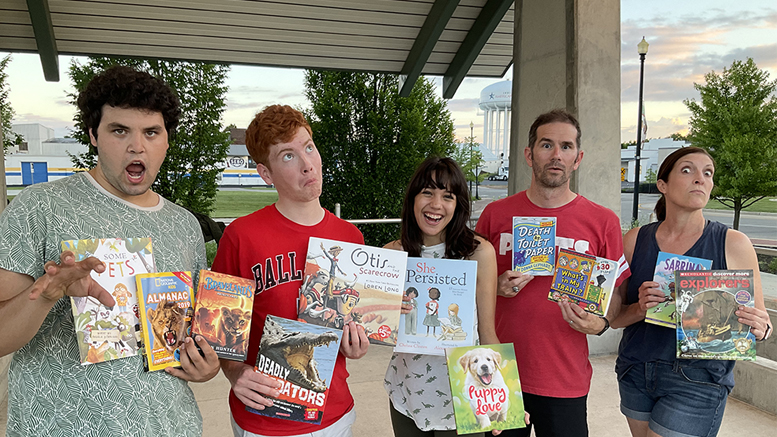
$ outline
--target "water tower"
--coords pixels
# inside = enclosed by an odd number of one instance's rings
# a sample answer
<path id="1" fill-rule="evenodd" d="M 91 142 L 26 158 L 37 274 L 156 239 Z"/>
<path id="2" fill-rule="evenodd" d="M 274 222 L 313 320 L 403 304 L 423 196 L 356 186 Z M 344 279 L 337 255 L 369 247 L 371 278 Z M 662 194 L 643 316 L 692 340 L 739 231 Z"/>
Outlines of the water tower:
<path id="1" fill-rule="evenodd" d="M 506 162 L 509 155 L 510 133 L 510 123 L 512 88 L 512 83 L 509 79 L 485 87 L 481 92 L 479 103 L 479 107 L 484 113 L 483 147 L 491 151 L 498 157 L 503 156 Z"/>

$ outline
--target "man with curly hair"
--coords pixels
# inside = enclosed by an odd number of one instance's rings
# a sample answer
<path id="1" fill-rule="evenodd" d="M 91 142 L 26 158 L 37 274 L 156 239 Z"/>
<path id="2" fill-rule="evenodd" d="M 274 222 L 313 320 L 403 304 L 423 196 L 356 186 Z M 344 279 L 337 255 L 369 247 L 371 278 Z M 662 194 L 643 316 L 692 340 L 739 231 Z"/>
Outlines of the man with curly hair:
<path id="1" fill-rule="evenodd" d="M 94 256 L 77 263 L 71 251 L 60 252 L 60 241 L 77 239 L 151 237 L 157 271 L 198 271 L 205 267 L 205 251 L 200 227 L 192 215 L 150 190 L 169 148 L 168 135 L 177 125 L 180 113 L 178 97 L 162 80 L 128 67 L 113 67 L 96 76 L 77 98 L 83 124 L 98 155 L 97 165 L 91 170 L 48 183 L 37 184 L 23 190 L 0 216 L 0 328 L 3 332 L 0 356 L 15 352 L 9 371 L 8 436 L 95 436 L 118 435 L 149 436 L 201 436 L 203 421 L 187 381 L 207 381 L 218 373 L 219 359 L 204 339 L 187 339 L 180 349 L 182 367 L 161 372 L 144 372 L 141 355 L 82 367 L 69 296 L 91 296 L 109 307 L 117 301 L 90 276 L 90 272 L 105 273 L 106 267 Z"/>

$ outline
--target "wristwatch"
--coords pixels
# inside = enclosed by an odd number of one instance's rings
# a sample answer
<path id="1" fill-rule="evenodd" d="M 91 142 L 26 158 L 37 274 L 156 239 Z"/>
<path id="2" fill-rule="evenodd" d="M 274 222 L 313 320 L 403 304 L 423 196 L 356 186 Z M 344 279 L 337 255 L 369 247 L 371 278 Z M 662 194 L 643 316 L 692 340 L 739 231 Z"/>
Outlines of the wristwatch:
<path id="1" fill-rule="evenodd" d="M 773 329 L 771 324 L 767 324 L 767 327 L 763 336 L 762 339 L 756 341 L 761 342 L 766 341 L 770 336 L 772 332 Z"/>
<path id="2" fill-rule="evenodd" d="M 610 324 L 607 318 L 605 317 L 601 317 L 605 324 L 602 330 L 595 335 L 599 336 L 603 335 L 610 327 Z"/>

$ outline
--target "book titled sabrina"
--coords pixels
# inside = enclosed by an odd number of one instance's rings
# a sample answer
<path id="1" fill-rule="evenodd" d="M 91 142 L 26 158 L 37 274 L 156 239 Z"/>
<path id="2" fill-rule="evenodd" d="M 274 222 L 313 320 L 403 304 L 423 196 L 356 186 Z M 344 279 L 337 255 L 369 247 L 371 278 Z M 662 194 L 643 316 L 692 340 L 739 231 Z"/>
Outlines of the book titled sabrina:
<path id="1" fill-rule="evenodd" d="M 155 371 L 174 366 L 180 366 L 180 353 L 179 348 L 186 337 L 190 336 L 190 331 L 193 312 L 193 300 L 191 272 L 167 272 L 136 275 L 140 312 L 140 326 L 141 339 L 139 345 L 142 349 L 145 371 Z"/>
<path id="2" fill-rule="evenodd" d="M 91 271 L 91 277 L 114 297 L 116 305 L 109 307 L 102 305 L 93 297 L 71 297 L 72 310 L 81 363 L 85 365 L 134 356 L 138 354 L 136 332 L 136 326 L 139 321 L 138 298 L 136 292 L 135 274 L 155 272 L 151 238 L 104 238 L 100 239 L 68 240 L 61 242 L 62 251 L 72 251 L 77 262 L 93 256 L 102 261 L 106 269 L 101 273 Z"/>
<path id="3" fill-rule="evenodd" d="M 342 335 L 342 330 L 267 315 L 254 370 L 260 372 L 282 383 L 279 398 L 273 398 L 273 406 L 258 410 L 246 406 L 247 411 L 260 415 L 313 424 L 320 424 L 323 416 Z"/>
<path id="4" fill-rule="evenodd" d="M 682 270 L 708 270 L 712 268 L 712 261 L 705 259 L 663 252 L 659 252 L 654 273 L 653 281 L 656 282 L 665 295 L 665 301 L 647 310 L 644 322 L 671 328 L 676 328 L 677 315 L 676 306 L 676 296 L 675 271 Z"/>
<path id="5" fill-rule="evenodd" d="M 537 276 L 552 276 L 554 271 L 555 255 L 556 217 L 513 217 L 513 256 L 512 269 L 522 273 Z"/>
<path id="6" fill-rule="evenodd" d="M 457 434 L 481 433 L 496 430 L 526 428 L 524 406 L 513 343 L 503 344 L 471 346 L 446 349 L 447 365 L 451 389 Z"/>

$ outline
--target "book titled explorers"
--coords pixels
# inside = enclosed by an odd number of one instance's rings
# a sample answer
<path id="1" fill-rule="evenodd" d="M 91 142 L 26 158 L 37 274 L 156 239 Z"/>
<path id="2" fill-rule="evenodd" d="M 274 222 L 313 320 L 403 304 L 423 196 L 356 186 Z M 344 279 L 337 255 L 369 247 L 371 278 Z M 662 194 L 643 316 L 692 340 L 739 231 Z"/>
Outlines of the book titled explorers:
<path id="1" fill-rule="evenodd" d="M 298 320 L 338 329 L 352 321 L 363 326 L 371 343 L 395 345 L 397 336 L 407 260 L 406 252 L 311 237 L 309 241 L 303 284 L 300 289 Z"/>
<path id="2" fill-rule="evenodd" d="M 755 337 L 750 331 L 750 326 L 740 323 L 735 313 L 740 306 L 754 307 L 753 270 L 697 270 L 695 271 L 675 271 L 675 281 L 679 296 L 676 303 L 678 317 L 677 329 L 677 358 L 755 361 L 756 358 Z"/>
<path id="3" fill-rule="evenodd" d="M 205 270 L 201 270 L 199 275 L 192 335 L 198 334 L 205 338 L 220 358 L 241 361 L 245 361 L 250 331 L 255 285 L 253 280 Z"/>
<path id="4" fill-rule="evenodd" d="M 574 302 L 587 312 L 600 316 L 606 315 L 614 291 L 618 269 L 618 263 L 607 259 L 560 248 L 552 285 L 548 300 L 558 301 L 562 300 Z"/>
<path id="5" fill-rule="evenodd" d="M 172 272 L 141 274 L 136 276 L 137 285 L 140 308 L 140 329 L 141 339 L 139 345 L 142 349 L 144 368 L 148 371 L 155 371 L 174 366 L 180 366 L 180 354 L 179 347 L 190 333 L 193 310 L 193 296 L 191 272 Z"/>
<path id="6" fill-rule="evenodd" d="M 105 271 L 101 273 L 91 271 L 91 277 L 112 295 L 116 303 L 113 307 L 102 306 L 94 297 L 71 297 L 72 310 L 81 363 L 85 365 L 138 355 L 136 328 L 139 318 L 135 274 L 155 272 L 151 238 L 107 238 L 102 239 L 67 240 L 61 242 L 62 251 L 73 251 L 77 262 L 93 256 L 105 264 Z"/>
<path id="7" fill-rule="evenodd" d="M 513 255 L 512 270 L 535 276 L 548 276 L 553 275 L 555 258 L 556 217 L 513 217 Z"/>
<path id="8" fill-rule="evenodd" d="M 320 424 L 322 420 L 342 335 L 342 330 L 268 315 L 266 319 L 254 370 L 260 372 L 282 383 L 279 398 L 273 398 L 273 406 L 258 410 L 246 406 L 247 411 L 260 415 L 314 424 Z"/>
<path id="9" fill-rule="evenodd" d="M 476 345 L 476 297 L 477 261 L 421 258 L 408 257 L 404 294 L 409 297 L 412 308 L 408 314 L 401 314 L 397 342 L 394 351 L 399 352 L 445 356 L 445 348 Z"/>
<path id="10" fill-rule="evenodd" d="M 654 307 L 647 310 L 645 318 L 645 322 L 661 326 L 672 328 L 676 328 L 676 310 L 675 271 L 680 270 L 709 270 L 712 266 L 712 261 L 683 255 L 679 255 L 663 252 L 659 252 L 654 273 L 653 281 L 658 283 L 660 288 L 666 296 L 665 301 L 660 303 Z"/>
<path id="11" fill-rule="evenodd" d="M 496 429 L 500 430 L 522 428 L 526 428 L 524 406 L 513 343 L 504 344 L 486 345 L 452 348 L 446 349 L 446 358 L 453 403 L 454 417 L 458 434 L 481 433 Z"/>

